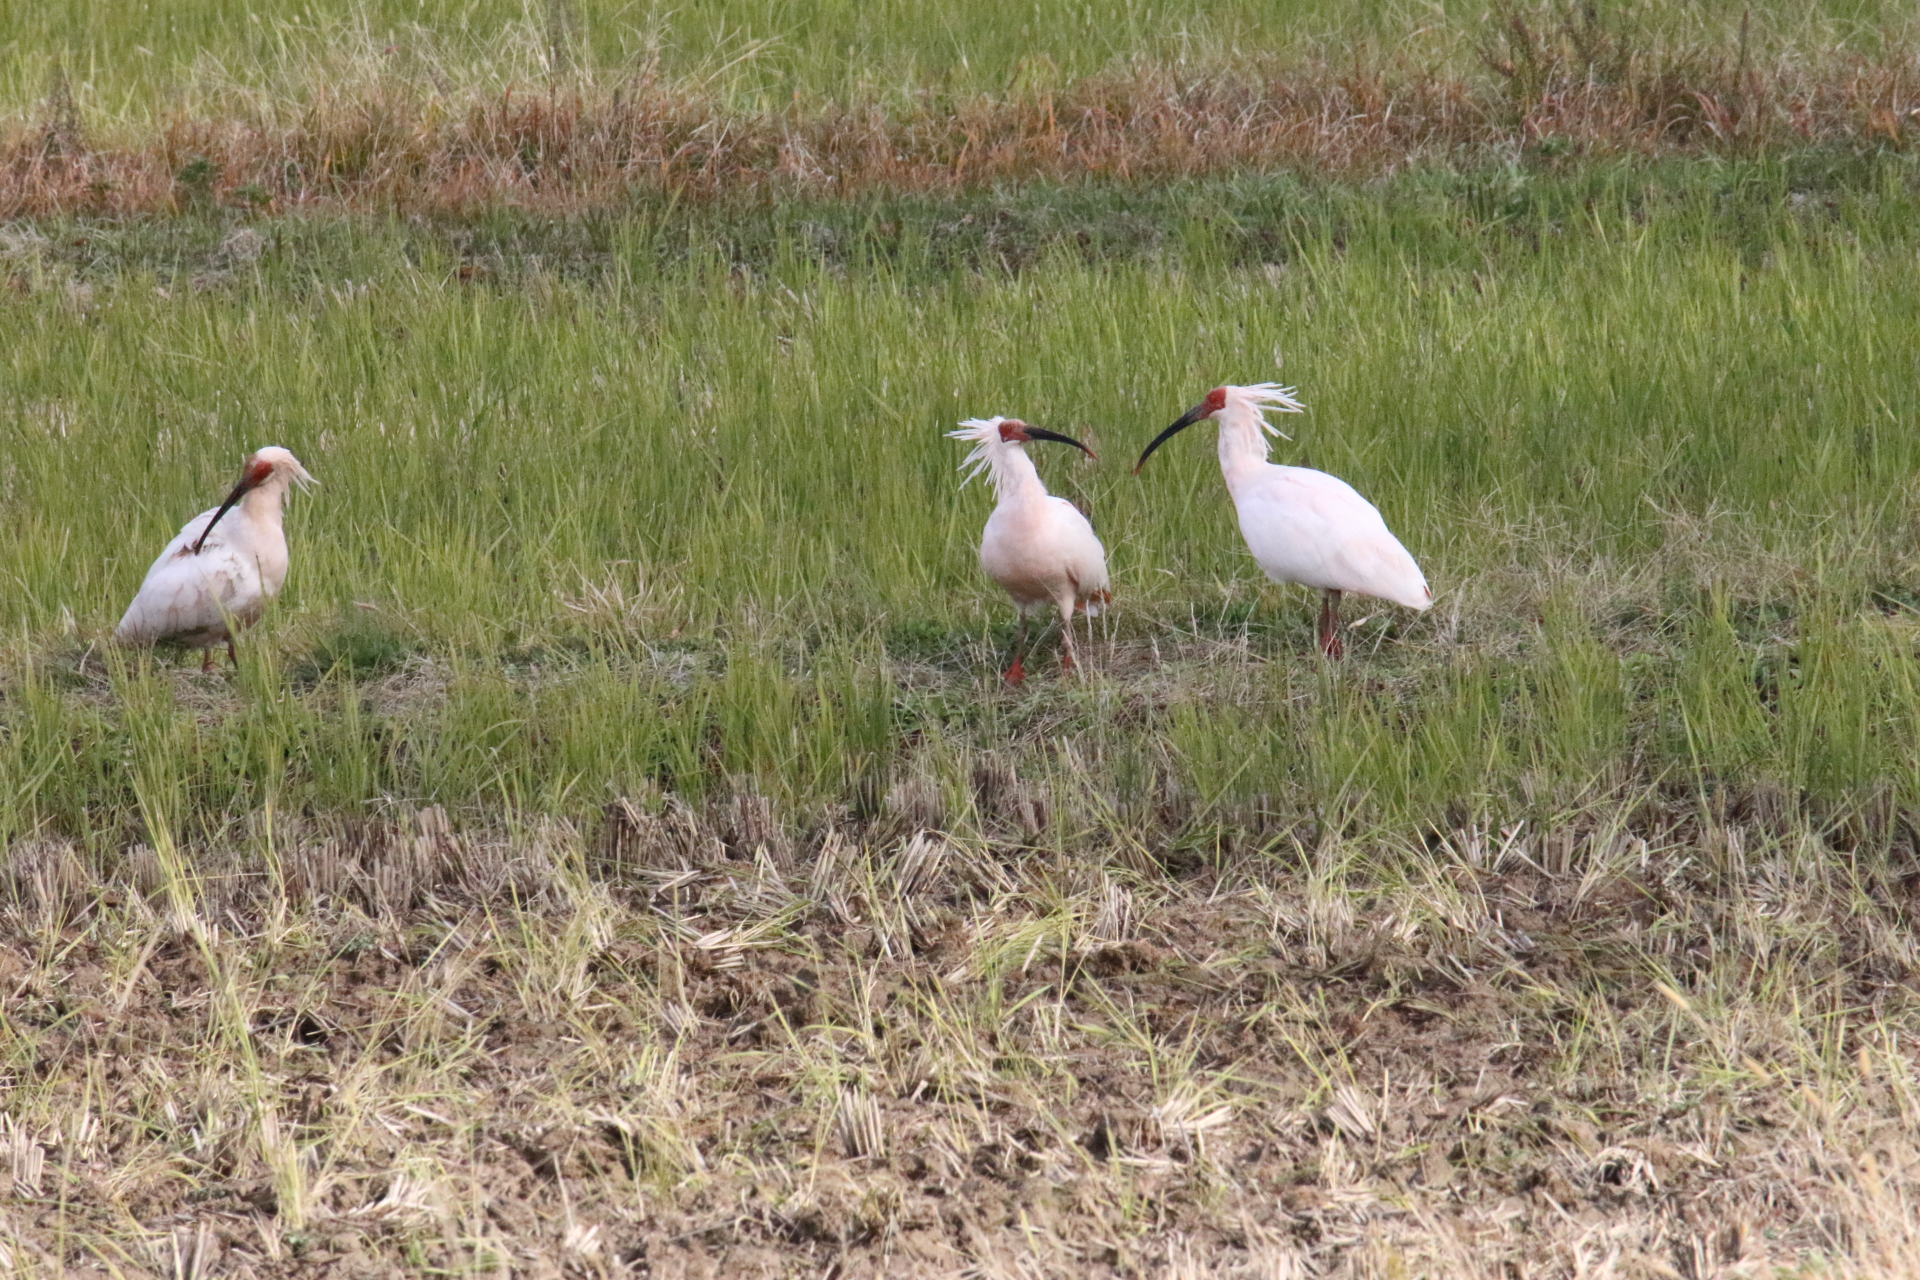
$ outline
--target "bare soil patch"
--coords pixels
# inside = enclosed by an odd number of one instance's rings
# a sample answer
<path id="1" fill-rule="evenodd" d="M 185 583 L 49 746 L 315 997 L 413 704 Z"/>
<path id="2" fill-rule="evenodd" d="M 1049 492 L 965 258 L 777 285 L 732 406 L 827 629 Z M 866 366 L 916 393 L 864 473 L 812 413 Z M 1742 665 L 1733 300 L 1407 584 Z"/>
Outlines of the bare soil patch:
<path id="1" fill-rule="evenodd" d="M 1309 848 L 1291 839 L 1174 877 L 1120 842 L 1065 850 L 1017 833 L 845 830 L 743 848 L 740 804 L 707 814 L 626 806 L 591 836 L 557 825 L 508 835 L 454 832 L 436 809 L 391 826 L 263 836 L 258 849 L 190 859 L 138 847 L 106 868 L 63 846 L 15 847 L 0 952 L 6 1040 L 0 1246 L 23 1273 L 351 1276 L 453 1271 L 615 1275 L 1738 1276 L 1798 1266 L 1808 1274 L 1905 1274 L 1913 1255 L 1913 886 L 1800 832 L 1695 818 L 1632 834 L 1607 815 L 1557 832 L 1461 832 L 1408 847 L 1330 835 Z"/>

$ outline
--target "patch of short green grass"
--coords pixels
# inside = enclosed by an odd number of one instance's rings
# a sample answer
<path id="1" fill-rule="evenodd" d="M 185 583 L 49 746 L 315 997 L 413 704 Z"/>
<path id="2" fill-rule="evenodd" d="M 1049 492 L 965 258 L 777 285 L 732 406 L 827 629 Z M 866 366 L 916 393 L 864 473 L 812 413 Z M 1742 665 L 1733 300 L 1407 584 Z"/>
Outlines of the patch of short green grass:
<path id="1" fill-rule="evenodd" d="M 501 283 L 462 284 L 404 233 L 368 235 L 357 276 L 304 274 L 294 253 L 196 284 L 127 271 L 89 276 L 29 245 L 6 308 L 4 625 L 9 641 L 0 826 L 112 842 L 164 815 L 186 835 L 213 839 L 256 809 L 362 813 L 398 802 L 580 818 L 623 796 L 766 794 L 795 825 L 841 808 L 877 814 L 902 787 L 958 795 L 980 754 L 1085 801 L 1053 802 L 1046 824 L 1098 824 L 1104 806 L 1151 804 L 1197 849 L 1208 832 L 1370 819 L 1417 828 L 1563 812 L 1641 787 L 1697 796 L 1767 788 L 1815 816 L 1891 837 L 1914 792 L 1914 547 L 1916 258 L 1898 187 L 1805 206 L 1776 167 L 1723 184 L 1775 183 L 1727 219 L 1708 185 L 1683 198 L 1615 200 L 1486 225 L 1464 204 L 1356 203 L 1267 262 L 1204 252 L 1103 264 L 1046 249 L 1019 273 L 979 273 L 876 258 L 854 265 L 773 246 L 755 265 L 705 251 L 662 257 L 650 223 L 606 228 L 606 262 L 576 277 L 522 263 Z M 1142 443 L 1216 381 L 1297 382 L 1308 405 L 1275 456 L 1339 473 L 1376 501 L 1433 580 L 1437 605 L 1423 616 L 1352 600 L 1353 661 L 1328 672 L 1310 657 L 1308 600 L 1264 585 L 1244 552 L 1203 430 L 1128 475 Z M 1102 462 L 1042 455 L 1052 488 L 1087 504 L 1110 550 L 1118 607 L 1095 626 L 1090 679 L 1005 691 L 994 680 L 1011 614 L 972 563 L 989 496 L 958 486 L 951 422 L 999 411 L 1089 438 Z M 214 678 L 99 647 L 157 547 L 223 490 L 246 450 L 287 444 L 323 482 L 289 511 L 293 575 L 235 675 Z M 268 220 L 269 244 L 325 233 Z"/>

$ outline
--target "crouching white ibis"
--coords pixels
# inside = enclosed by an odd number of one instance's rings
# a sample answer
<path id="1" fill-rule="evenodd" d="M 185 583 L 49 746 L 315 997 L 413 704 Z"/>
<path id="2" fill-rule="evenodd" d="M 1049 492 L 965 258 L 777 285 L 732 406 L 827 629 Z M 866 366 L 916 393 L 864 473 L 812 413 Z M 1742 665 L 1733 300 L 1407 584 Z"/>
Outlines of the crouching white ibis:
<path id="1" fill-rule="evenodd" d="M 1049 495 L 1023 445 L 1039 439 L 1067 444 L 1094 458 L 1093 452 L 1076 439 L 999 416 L 965 421 L 949 436 L 976 443 L 963 465 L 969 482 L 984 469 L 995 487 L 998 502 L 985 527 L 979 556 L 982 569 L 1011 596 L 1021 618 L 1012 656 L 1003 678 L 1014 686 L 1023 682 L 1029 611 L 1051 603 L 1058 611 L 1063 625 L 1062 667 L 1071 671 L 1076 665 L 1072 621 L 1076 609 L 1094 617 L 1111 598 L 1103 547 L 1085 516 L 1066 499 Z"/>
<path id="2" fill-rule="evenodd" d="M 1338 610 L 1343 592 L 1374 596 L 1417 610 L 1428 609 L 1432 597 L 1418 564 L 1388 529 L 1378 510 L 1344 481 L 1315 469 L 1269 464 L 1267 433 L 1286 438 L 1264 418 L 1267 406 L 1292 414 L 1304 411 L 1290 388 L 1260 384 L 1219 387 L 1151 441 L 1136 464 L 1134 474 L 1163 442 L 1195 423 L 1212 417 L 1217 425 L 1219 462 L 1247 545 L 1265 574 L 1276 583 L 1301 583 L 1324 593 L 1318 632 L 1320 647 L 1329 659 L 1342 657 Z"/>
<path id="3" fill-rule="evenodd" d="M 290 451 L 270 445 L 248 457 L 239 481 L 220 506 L 191 519 L 153 564 L 113 635 L 117 641 L 134 645 L 168 644 L 203 649 L 203 670 L 211 670 L 213 645 L 225 641 L 230 659 L 237 666 L 232 631 L 234 624 L 253 625 L 284 583 L 289 561 L 282 523 L 282 503 L 291 483 L 317 484 Z"/>

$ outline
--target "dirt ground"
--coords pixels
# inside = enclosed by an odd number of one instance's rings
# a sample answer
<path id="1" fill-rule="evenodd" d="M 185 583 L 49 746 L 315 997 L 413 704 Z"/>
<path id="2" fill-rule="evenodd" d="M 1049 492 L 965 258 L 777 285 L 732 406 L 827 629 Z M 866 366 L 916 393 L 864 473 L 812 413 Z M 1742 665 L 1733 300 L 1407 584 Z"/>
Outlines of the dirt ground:
<path id="1" fill-rule="evenodd" d="M 1695 816 L 1659 828 L 1642 809 L 1554 832 L 1460 830 L 1397 846 L 1282 835 L 1171 871 L 1120 831 L 1054 848 L 1043 832 L 965 837 L 894 822 L 783 839 L 751 797 L 709 810 L 615 806 L 601 828 L 457 834 L 437 809 L 385 824 L 259 833 L 244 851 L 134 850 L 105 861 L 47 841 L 10 849 L 0 944 L 0 1272 L 24 1275 L 379 1277 L 403 1275 L 1533 1277 L 1920 1274 L 1914 1199 L 1914 906 L 1920 881 L 1874 872 L 1806 830 Z"/>

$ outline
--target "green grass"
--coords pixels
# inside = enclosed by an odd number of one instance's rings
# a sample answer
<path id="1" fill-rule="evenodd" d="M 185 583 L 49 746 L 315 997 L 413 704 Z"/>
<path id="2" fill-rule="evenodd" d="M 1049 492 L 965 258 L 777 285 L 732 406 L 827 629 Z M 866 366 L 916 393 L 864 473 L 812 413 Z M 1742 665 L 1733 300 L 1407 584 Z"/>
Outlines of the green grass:
<path id="1" fill-rule="evenodd" d="M 1919 183 L 1907 156 L 1817 147 L 1759 162 L 1590 163 L 1533 150 L 1414 168 L 1360 188 L 1300 174 L 819 200 L 638 198 L 615 213 L 388 220 L 226 213 L 0 224 L 0 1271 L 289 1275 L 362 1268 L 868 1275 L 1116 1275 L 1914 1275 L 1914 812 L 1920 808 Z M 1349 661 L 1317 659 L 1307 594 L 1264 585 L 1242 548 L 1204 427 L 1127 474 L 1144 442 L 1215 382 L 1296 382 L 1308 406 L 1275 456 L 1335 471 L 1378 502 L 1437 590 L 1424 616 L 1349 600 Z M 1086 503 L 1111 553 L 1116 599 L 1069 682 L 1040 657 L 1024 690 L 997 681 L 1011 611 L 973 564 L 989 493 L 959 486 L 955 420 L 1000 411 L 1082 437 L 1102 455 L 1039 454 L 1049 485 Z M 154 553 L 266 442 L 290 445 L 323 483 L 291 506 L 292 577 L 230 675 L 104 643 Z"/>
<path id="2" fill-rule="evenodd" d="M 1779 795 L 1789 811 L 1885 844 L 1915 802 L 1914 517 L 1917 279 L 1912 202 L 1894 168 L 1869 188 L 1796 203 L 1778 169 L 1759 169 L 1668 198 L 1566 192 L 1503 217 L 1418 181 L 1318 222 L 1301 218 L 1259 266 L 1232 228 L 1176 217 L 1159 257 L 1089 263 L 1073 246 L 1035 250 L 1020 273 L 978 273 L 912 247 L 848 265 L 768 240 L 752 267 L 664 242 L 660 222 L 603 224 L 590 269 L 574 275 L 524 259 L 488 283 L 457 285 L 445 240 L 399 227 L 354 240 L 351 278 L 301 254 L 329 225 L 265 221 L 259 261 L 178 274 L 75 273 L 66 254 L 85 225 L 14 253 L 0 431 L 10 538 L 0 548 L 10 672 L 0 704 L 0 831 L 58 833 L 103 848 L 162 821 L 190 840 L 216 840 L 263 806 L 318 815 L 434 801 L 471 815 L 591 816 L 614 798 L 763 793 L 798 828 L 836 811 L 877 814 L 901 788 L 931 788 L 939 821 L 966 823 L 974 760 L 997 756 L 1053 796 L 1055 839 L 1140 818 L 1207 857 L 1252 830 L 1362 820 L 1407 831 L 1568 815 L 1601 798 Z M 1217 381 L 1297 382 L 1309 407 L 1276 455 L 1339 473 L 1376 501 L 1436 586 L 1430 614 L 1355 606 L 1354 660 L 1331 674 L 1310 658 L 1308 601 L 1264 586 L 1241 546 L 1204 432 L 1182 441 L 1136 480 L 1127 465 L 1151 434 Z M 1086 682 L 1004 692 L 992 677 L 1010 613 L 972 564 L 988 495 L 958 488 L 952 421 L 998 411 L 1089 438 L 1102 462 L 1042 456 L 1051 487 L 1087 502 L 1110 551 L 1118 597 Z M 290 512 L 293 575 L 235 678 L 208 679 L 97 648 L 159 545 L 222 491 L 246 450 L 287 444 L 323 482 Z"/>
<path id="3" fill-rule="evenodd" d="M 1904 140 L 1912 14 L 1883 3 L 1594 5 L 1602 58 L 1576 5 L 770 3 L 0 4 L 0 102 L 21 199 L 60 177 L 58 208 L 183 208 L 185 216 L 0 222 L 0 1273 L 312 1276 L 337 1272 L 800 1275 L 1909 1276 L 1916 1274 L 1914 815 L 1920 811 L 1920 173 Z M 1495 124 L 1441 150 L 1404 137 L 1336 181 L 1314 159 L 1196 179 L 945 188 L 943 167 L 861 189 L 770 180 L 765 156 L 693 194 L 572 183 L 571 155 L 521 142 L 662 75 L 690 130 L 893 121 L 861 142 L 965 126 L 986 94 L 1054 129 L 1053 100 L 1097 104 L 1137 57 L 1141 139 L 1193 85 L 1223 87 L 1202 123 L 1305 84 L 1363 112 L 1373 74 Z M 1204 427 L 1128 474 L 1145 441 L 1215 383 L 1294 382 L 1308 406 L 1275 456 L 1336 472 L 1379 503 L 1436 588 L 1426 615 L 1349 599 L 1349 661 L 1318 660 L 1307 593 L 1266 585 L 1243 550 Z M 1087 439 L 1101 460 L 1039 450 L 1047 483 L 1086 505 L 1110 552 L 1116 599 L 1067 681 L 1042 649 L 1022 690 L 998 682 L 1012 611 L 973 563 L 991 494 L 959 483 L 955 420 L 998 411 Z M 323 484 L 291 501 L 289 584 L 230 672 L 106 643 L 152 556 L 266 442 L 291 446 Z M 283 143 L 309 126 L 314 164 L 396 174 L 386 221 L 315 212 Z M 547 212 L 509 191 L 439 200 L 475 126 Z M 1553 95 L 1618 72 L 1588 149 L 1535 129 Z M 271 164 L 238 186 L 201 147 L 219 134 Z M 1802 93 L 1827 96 L 1825 124 L 1789 120 Z"/>
<path id="4" fill-rule="evenodd" d="M 1199 62 L 1331 49 L 1342 58 L 1356 50 L 1471 68 L 1490 27 L 1485 3 L 1432 4 L 1162 0 L 1004 0 L 964 5 L 921 0 L 802 4 L 765 0 L 672 6 L 635 0 L 457 0 L 428 4 L 421 0 L 203 0 L 123 4 L 94 0 L 58 5 L 12 0 L 0 8 L 0 103 L 17 109 L 40 101 L 62 70 L 83 110 L 113 119 L 139 119 L 225 84 L 279 81 L 312 90 L 312 68 L 348 50 L 401 59 L 459 77 L 542 83 L 580 69 L 610 76 L 645 65 L 699 80 L 741 107 L 778 107 L 795 98 L 899 99 L 925 91 L 966 95 L 1056 85 L 1136 58 Z M 1824 0 L 1816 5 L 1713 3 L 1605 5 L 1595 11 L 1604 25 L 1634 32 L 1636 40 L 1725 43 L 1747 23 L 1754 48 L 1874 47 L 1911 20 L 1906 7 L 1881 0 Z M 1515 9 L 1541 28 L 1551 27 L 1573 8 L 1548 4 Z"/>

